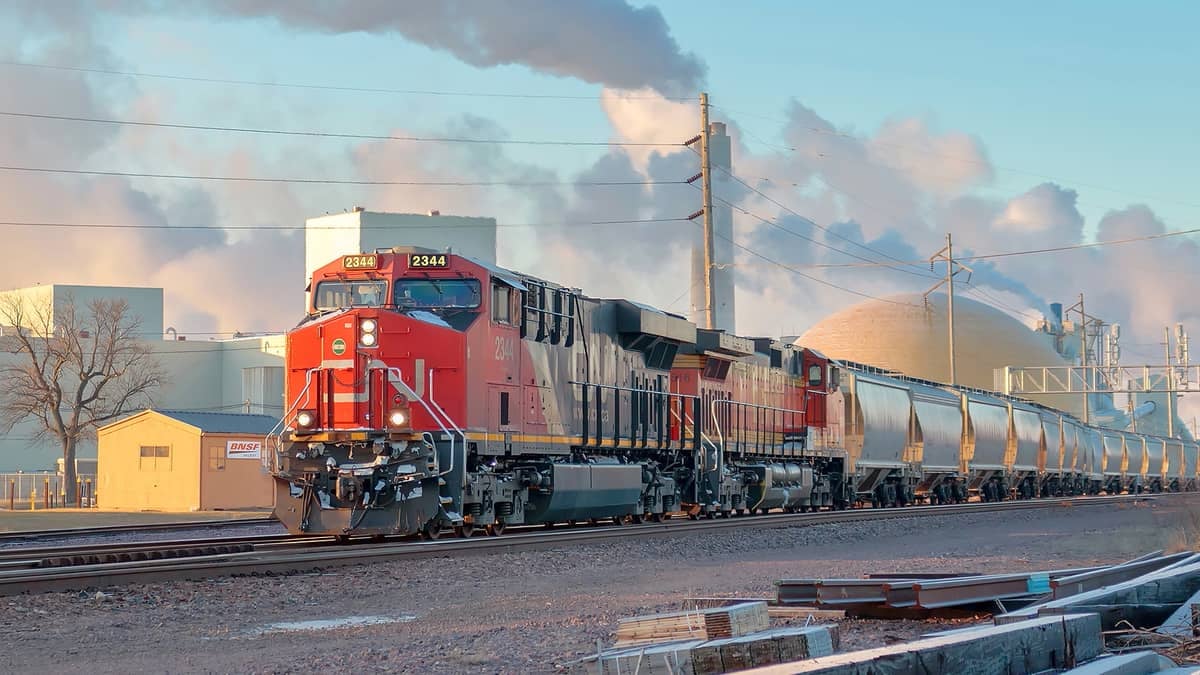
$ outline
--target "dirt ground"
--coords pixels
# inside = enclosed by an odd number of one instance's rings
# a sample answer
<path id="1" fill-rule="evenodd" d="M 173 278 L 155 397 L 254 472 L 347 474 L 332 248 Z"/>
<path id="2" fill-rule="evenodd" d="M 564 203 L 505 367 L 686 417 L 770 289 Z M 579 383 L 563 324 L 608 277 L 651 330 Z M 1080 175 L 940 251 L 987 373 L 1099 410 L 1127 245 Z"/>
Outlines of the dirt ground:
<path id="1" fill-rule="evenodd" d="M 12 672 L 102 673 L 469 672 L 502 673 L 552 672 L 610 642 L 619 617 L 679 609 L 686 597 L 769 597 L 778 578 L 853 577 L 873 572 L 1003 572 L 1120 562 L 1155 549 L 1195 544 L 1200 500 L 1173 496 L 1138 505 L 1056 506 L 1042 510 L 901 519 L 865 523 L 741 531 L 717 535 L 690 534 L 547 550 L 357 566 L 289 577 L 224 579 L 133 586 L 86 592 L 0 598 L 1 661 Z M 843 626 L 842 649 L 878 646 L 943 628 L 946 622 L 846 622 Z"/>

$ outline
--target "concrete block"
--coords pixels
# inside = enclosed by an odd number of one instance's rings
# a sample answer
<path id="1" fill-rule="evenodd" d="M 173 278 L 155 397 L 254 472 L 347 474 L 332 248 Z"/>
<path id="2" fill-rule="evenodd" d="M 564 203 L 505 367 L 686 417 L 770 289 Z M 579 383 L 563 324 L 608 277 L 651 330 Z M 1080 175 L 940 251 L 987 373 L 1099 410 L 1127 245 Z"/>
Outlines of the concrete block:
<path id="1" fill-rule="evenodd" d="M 1073 669 L 1066 671 L 1061 675 L 1144 675 L 1152 673 L 1158 673 L 1176 666 L 1173 661 L 1152 651 L 1140 651 L 1117 655 L 1105 656 Z"/>
<path id="2" fill-rule="evenodd" d="M 837 640 L 837 626 L 810 626 L 773 629 L 743 636 L 713 640 L 690 640 L 616 648 L 602 653 L 596 666 L 589 671 L 607 675 L 628 675 L 632 673 L 669 673 L 673 675 L 713 675 L 739 671 L 760 666 L 833 654 Z"/>
<path id="3" fill-rule="evenodd" d="M 1191 636 L 1193 631 L 1193 606 L 1200 604 L 1200 592 L 1197 592 L 1181 605 L 1167 618 L 1162 623 L 1155 631 L 1160 633 L 1179 636 Z"/>
<path id="4" fill-rule="evenodd" d="M 869 649 L 746 671 L 755 675 L 788 675 L 804 673 L 831 675 L 922 675 L 933 672 L 954 673 L 971 673 L 975 675 L 1006 675 L 1019 672 L 1033 672 L 1061 668 L 1068 664 L 1092 659 L 1102 653 L 1104 646 L 1098 615 L 1085 614 L 1042 618 L 999 626 L 984 626 L 950 635 L 923 639 L 881 648 Z"/>

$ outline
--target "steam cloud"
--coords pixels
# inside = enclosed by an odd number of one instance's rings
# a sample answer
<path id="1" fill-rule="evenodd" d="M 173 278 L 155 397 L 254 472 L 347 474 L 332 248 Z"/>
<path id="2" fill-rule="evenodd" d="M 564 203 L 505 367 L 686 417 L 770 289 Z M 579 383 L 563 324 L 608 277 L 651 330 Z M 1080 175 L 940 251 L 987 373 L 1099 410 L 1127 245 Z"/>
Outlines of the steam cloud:
<path id="1" fill-rule="evenodd" d="M 301 3 L 288 0 L 225 0 L 209 5 L 210 10 L 226 15 L 272 19 L 287 27 L 330 33 L 396 33 L 411 41 L 451 53 L 464 62 L 480 67 L 520 64 L 541 72 L 624 89 L 650 87 L 669 95 L 690 95 L 697 91 L 706 69 L 695 55 L 681 51 L 660 12 L 654 7 L 636 8 L 620 0 L 512 0 L 480 2 L 469 0 L 445 0 L 438 2 L 393 2 L 385 0 L 321 0 Z"/>
<path id="2" fill-rule="evenodd" d="M 6 220 L 147 224 L 162 230 L 9 229 L 9 248 L 18 252 L 0 272 L 0 287 L 43 282 L 160 285 L 167 289 L 167 320 L 184 331 L 283 329 L 293 324 L 300 313 L 301 239 L 294 231 L 168 229 L 186 225 L 299 227 L 305 217 L 361 203 L 372 209 L 498 216 L 502 224 L 683 217 L 699 208 L 699 194 L 692 186 L 431 188 L 415 186 L 356 188 L 162 182 L 3 173 L 0 190 Z M 815 267 L 863 262 L 833 248 L 876 260 L 886 259 L 847 242 L 851 240 L 903 261 L 925 259 L 951 231 L 961 255 L 1080 243 L 1091 229 L 1100 240 L 1162 232 L 1169 228 L 1148 206 L 1133 204 L 1086 224 L 1072 187 L 1041 181 L 1006 199 L 980 195 L 997 174 L 980 139 L 915 118 L 893 119 L 871 133 L 850 133 L 796 101 L 772 135 L 758 122 L 751 137 L 731 118 L 735 171 L 753 187 L 836 233 L 830 235 L 733 181 L 718 182 L 718 196 L 780 225 L 776 228 L 735 210 L 737 241 L 799 271 L 875 296 L 924 289 L 933 284 L 929 267 Z M 210 4 L 202 11 L 246 18 L 272 18 L 285 26 L 327 33 L 367 31 L 402 35 L 482 67 L 515 62 L 543 72 L 605 84 L 601 105 L 618 140 L 684 138 L 697 125 L 695 105 L 649 96 L 693 90 L 704 77 L 704 65 L 677 45 L 658 11 L 617 2 L 405 3 L 363 2 L 290 3 L 260 0 Z M 0 128 L 0 156 L 11 163 L 113 167 L 141 157 L 147 169 L 234 175 L 286 175 L 303 166 L 372 179 L 553 181 L 558 180 L 682 180 L 696 172 L 697 158 L 691 150 L 612 149 L 578 175 L 563 175 L 490 146 L 419 148 L 376 142 L 333 146 L 216 144 L 171 134 L 7 120 Z M 976 262 L 968 296 L 1009 305 L 1026 322 L 1052 301 L 1071 300 L 1082 289 L 1094 314 L 1125 324 L 1129 346 L 1156 343 L 1165 322 L 1195 322 L 1200 312 L 1197 243 L 1182 238 L 1047 256 L 1016 257 Z M 630 297 L 676 311 L 686 311 L 690 287 L 688 254 L 697 226 L 684 222 L 630 226 L 503 229 L 500 262 L 603 296 Z M 735 255 L 740 333 L 794 334 L 859 297 L 828 288 L 742 252 Z M 26 2 L 0 8 L 16 21 L 0 21 L 0 59 L 121 67 L 98 39 L 89 6 Z M 25 109 L 155 119 L 177 103 L 130 80 L 0 68 L 0 89 L 21 92 Z M 508 132 L 491 120 L 467 115 L 430 128 L 394 130 L 503 138 Z M 159 7 L 158 3 L 115 2 L 125 13 Z M 1161 359 L 1154 347 L 1144 353 L 1127 347 L 1127 359 Z M 75 265 L 46 267 L 41 256 L 48 252 Z M 276 102 L 256 99 L 256 114 L 269 115 Z M 553 36 L 541 34 L 540 25 L 556 25 Z"/>

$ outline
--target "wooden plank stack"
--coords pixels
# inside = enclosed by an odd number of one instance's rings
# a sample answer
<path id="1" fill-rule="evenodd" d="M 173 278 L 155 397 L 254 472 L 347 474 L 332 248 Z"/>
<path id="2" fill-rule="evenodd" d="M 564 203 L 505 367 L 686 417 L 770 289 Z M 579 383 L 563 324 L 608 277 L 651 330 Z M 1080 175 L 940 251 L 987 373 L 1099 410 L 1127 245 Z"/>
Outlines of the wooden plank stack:
<path id="1" fill-rule="evenodd" d="M 754 601 L 725 606 L 628 618 L 619 622 L 616 634 L 616 646 L 628 646 L 673 640 L 690 639 L 707 640 L 737 637 L 764 630 L 769 627 L 769 615 L 766 602 Z"/>

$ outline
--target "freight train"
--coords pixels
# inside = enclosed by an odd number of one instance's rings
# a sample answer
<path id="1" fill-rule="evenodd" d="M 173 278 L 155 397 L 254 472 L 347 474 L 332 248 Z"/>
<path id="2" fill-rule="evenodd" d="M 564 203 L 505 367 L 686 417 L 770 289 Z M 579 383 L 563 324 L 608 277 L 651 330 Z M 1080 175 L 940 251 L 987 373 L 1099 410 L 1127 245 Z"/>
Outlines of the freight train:
<path id="1" fill-rule="evenodd" d="M 307 316 L 287 336 L 284 415 L 268 459 L 277 490 L 276 515 L 292 532 L 337 536 L 415 534 L 434 539 L 447 530 L 469 537 L 479 528 L 498 536 L 506 526 L 608 521 L 621 525 L 680 516 L 709 518 L 758 513 L 950 503 L 1133 491 L 1196 490 L 1200 449 L 1195 443 L 1091 427 L 1062 412 L 996 393 L 923 381 L 858 364 L 839 362 L 809 349 L 766 338 L 748 338 L 700 328 L 683 318 L 630 300 L 592 298 L 575 289 L 450 253 L 408 247 L 345 255 L 313 272 Z"/>

